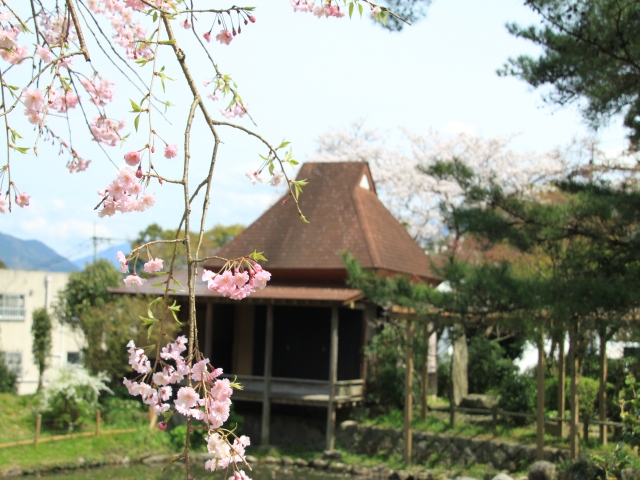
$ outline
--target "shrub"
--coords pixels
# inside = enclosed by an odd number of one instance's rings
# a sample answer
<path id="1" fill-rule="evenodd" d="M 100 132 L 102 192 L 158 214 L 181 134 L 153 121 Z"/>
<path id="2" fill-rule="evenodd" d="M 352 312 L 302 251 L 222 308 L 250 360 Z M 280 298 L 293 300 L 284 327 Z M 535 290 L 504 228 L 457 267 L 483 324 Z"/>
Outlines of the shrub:
<path id="1" fill-rule="evenodd" d="M 535 379 L 529 375 L 515 372 L 504 378 L 498 390 L 500 397 L 500 401 L 499 406 L 506 411 L 521 413 L 535 413 L 536 389 Z M 510 423 L 517 425 L 523 425 L 531 422 L 530 419 L 518 417 L 508 417 Z"/>
<path id="2" fill-rule="evenodd" d="M 17 369 L 11 367 L 6 364 L 4 352 L 0 351 L 0 393 L 6 393 L 17 394 L 17 387 L 18 373 Z"/>
<path id="3" fill-rule="evenodd" d="M 103 373 L 93 377 L 85 368 L 78 366 L 68 366 L 70 367 L 53 369 L 46 377 L 46 385 L 42 392 L 39 410 L 43 415 L 46 421 L 51 421 L 55 426 L 72 430 L 82 425 L 87 419 L 92 418 L 98 406 L 98 399 L 102 391 L 111 392 L 104 382 L 108 380 Z"/>
<path id="4" fill-rule="evenodd" d="M 517 367 L 513 364 L 513 360 L 505 356 L 505 352 L 501 345 L 495 340 L 491 340 L 482 335 L 471 337 L 468 346 L 468 371 L 469 393 L 486 393 L 492 391 L 498 390 L 503 381 L 508 377 L 512 376 L 517 372 Z"/>
<path id="5" fill-rule="evenodd" d="M 370 367 L 367 380 L 367 403 L 373 407 L 380 409 L 378 413 L 385 412 L 395 409 L 402 409 L 404 405 L 404 334 L 404 330 L 392 324 L 386 324 L 383 329 L 372 338 L 369 345 L 364 348 Z"/>

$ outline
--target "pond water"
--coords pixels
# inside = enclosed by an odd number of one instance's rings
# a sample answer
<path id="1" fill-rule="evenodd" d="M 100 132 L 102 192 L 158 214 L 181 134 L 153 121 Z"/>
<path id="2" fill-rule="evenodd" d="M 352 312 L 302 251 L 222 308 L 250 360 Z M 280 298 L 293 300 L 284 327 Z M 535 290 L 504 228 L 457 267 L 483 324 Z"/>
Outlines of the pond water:
<path id="1" fill-rule="evenodd" d="M 135 465 L 126 467 L 118 466 L 79 470 L 68 472 L 42 475 L 37 478 L 48 478 L 52 480 L 105 480 L 109 479 L 128 480 L 182 480 L 186 478 L 184 465 L 173 465 L 164 472 L 161 467 L 152 467 L 144 465 Z M 245 472 L 254 480 L 332 480 L 343 479 L 347 477 L 356 479 L 350 475 L 328 473 L 306 468 L 275 466 L 262 466 L 256 466 L 250 473 L 245 467 Z M 225 480 L 231 475 L 224 472 L 207 472 L 202 466 L 198 465 L 192 470 L 192 474 L 195 479 Z M 33 479 L 37 477 L 22 477 L 26 479 Z"/>

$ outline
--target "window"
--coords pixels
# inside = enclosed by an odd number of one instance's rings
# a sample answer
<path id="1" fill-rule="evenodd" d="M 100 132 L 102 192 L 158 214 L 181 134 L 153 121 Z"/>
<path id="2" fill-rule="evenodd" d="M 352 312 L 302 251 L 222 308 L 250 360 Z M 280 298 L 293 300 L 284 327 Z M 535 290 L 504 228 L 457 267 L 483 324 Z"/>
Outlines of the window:
<path id="1" fill-rule="evenodd" d="M 21 294 L 0 294 L 0 321 L 25 321 L 25 295 Z"/>
<path id="2" fill-rule="evenodd" d="M 6 366 L 11 370 L 17 373 L 19 379 L 22 377 L 22 352 L 18 351 L 4 351 L 4 358 Z"/>
<path id="3" fill-rule="evenodd" d="M 67 363 L 70 364 L 80 364 L 81 356 L 80 357 L 80 352 L 67 352 Z"/>

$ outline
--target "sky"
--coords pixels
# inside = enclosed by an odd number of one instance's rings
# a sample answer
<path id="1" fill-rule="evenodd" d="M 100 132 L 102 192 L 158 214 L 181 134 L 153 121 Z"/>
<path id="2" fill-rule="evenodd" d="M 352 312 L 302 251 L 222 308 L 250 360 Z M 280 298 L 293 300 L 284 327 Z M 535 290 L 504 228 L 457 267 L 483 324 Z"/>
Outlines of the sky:
<path id="1" fill-rule="evenodd" d="M 541 94 L 515 78 L 498 77 L 496 71 L 512 56 L 538 53 L 534 46 L 510 36 L 504 27 L 507 22 L 534 24 L 539 19 L 518 0 L 434 0 L 424 19 L 398 33 L 386 31 L 365 18 L 319 19 L 308 13 L 295 13 L 287 0 L 271 0 L 257 5 L 255 24 L 250 24 L 227 46 L 214 42 L 207 47 L 221 70 L 233 77 L 256 125 L 246 118 L 237 121 L 277 145 L 283 139 L 292 142 L 294 157 L 302 163 L 314 153 L 316 139 L 329 130 L 347 129 L 355 120 L 378 130 L 392 142 L 398 139 L 400 128 L 419 134 L 434 130 L 447 135 L 463 131 L 488 137 L 514 136 L 511 146 L 518 152 L 545 151 L 568 144 L 573 139 L 595 134 L 587 129 L 576 108 L 545 105 Z M 166 228 L 176 228 L 183 210 L 180 193 L 174 186 L 153 184 L 148 188 L 158 194 L 157 205 L 143 213 L 118 214 L 101 220 L 94 209 L 100 199 L 96 192 L 109 184 L 122 162 L 122 155 L 147 143 L 144 121 L 140 133 L 134 131 L 129 99 L 139 100 L 141 94 L 131 89 L 112 66 L 97 54 L 93 61 L 116 83 L 116 101 L 108 107 L 111 117 L 127 119 L 129 137 L 123 146 L 107 147 L 112 164 L 87 134 L 80 116 L 70 122 L 75 149 L 92 163 L 86 172 L 69 174 L 65 167 L 67 156 L 59 156 L 56 148 L 41 141 L 36 155 L 12 156 L 12 178 L 21 190 L 31 194 L 31 205 L 0 216 L 0 231 L 24 239 L 39 239 L 65 257 L 76 260 L 92 253 L 91 237 L 95 234 L 116 244 L 132 239 L 149 224 L 157 223 Z M 221 129 L 222 146 L 215 172 L 211 206 L 206 225 L 239 223 L 249 225 L 282 193 L 264 185 L 252 186 L 244 174 L 261 166 L 259 143 L 236 131 Z M 156 92 L 173 104 L 166 115 L 171 124 L 154 115 L 154 128 L 170 143 L 182 144 L 182 133 L 190 101 L 185 82 L 168 82 L 166 93 Z M 195 174 L 206 171 L 213 141 L 202 126 L 194 127 L 192 169 Z M 193 49 L 195 42 L 178 32 L 195 77 L 200 83 L 212 77 L 211 67 Z M 610 127 L 601 129 L 596 135 L 605 150 L 614 151 L 626 146 L 620 119 L 615 119 Z M 155 162 L 160 171 L 176 178 L 180 173 L 180 159 L 160 159 Z M 31 146 L 35 135 L 19 113 L 12 122 L 25 138 L 22 145 Z M 168 54 L 160 57 L 169 77 L 179 78 L 178 65 Z M 199 32 L 208 31 L 210 24 L 203 17 L 196 27 Z M 59 123 L 59 132 L 64 133 L 67 124 Z M 211 102 L 212 112 L 222 105 Z"/>

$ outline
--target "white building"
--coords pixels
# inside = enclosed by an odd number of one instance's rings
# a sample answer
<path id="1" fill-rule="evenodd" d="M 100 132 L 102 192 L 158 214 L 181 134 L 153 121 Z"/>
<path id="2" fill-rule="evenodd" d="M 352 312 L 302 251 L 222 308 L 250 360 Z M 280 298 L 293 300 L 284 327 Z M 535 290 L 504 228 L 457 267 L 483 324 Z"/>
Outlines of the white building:
<path id="1" fill-rule="evenodd" d="M 0 269 L 0 350 L 5 352 L 5 361 L 19 370 L 18 394 L 34 394 L 38 384 L 38 370 L 32 354 L 32 336 L 31 332 L 33 311 L 44 306 L 51 315 L 53 324 L 51 357 L 48 366 L 64 366 L 69 363 L 78 363 L 80 359 L 80 345 L 76 333 L 72 332 L 69 327 L 62 327 L 53 316 L 53 306 L 57 300 L 58 292 L 65 288 L 69 278 L 69 273 Z"/>

